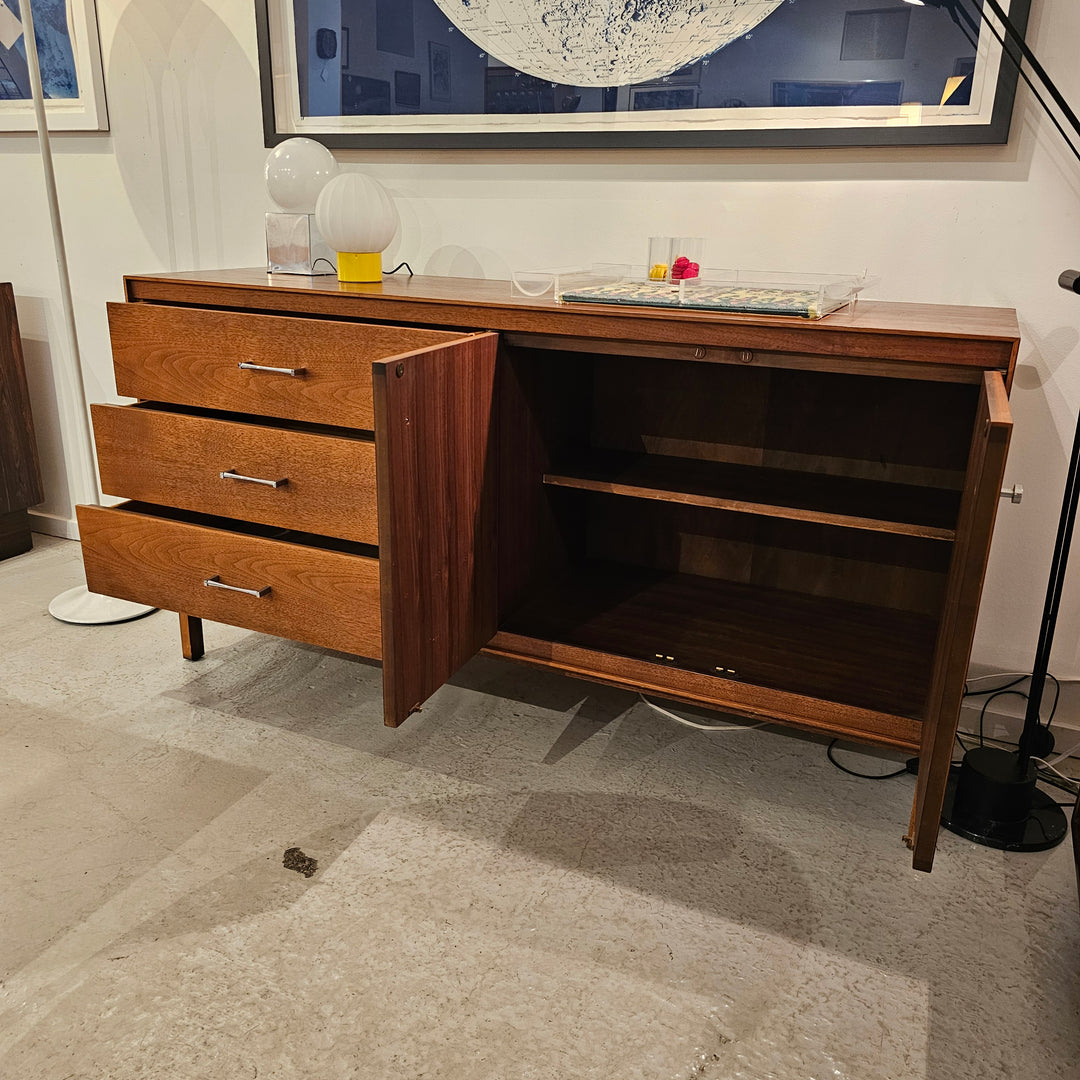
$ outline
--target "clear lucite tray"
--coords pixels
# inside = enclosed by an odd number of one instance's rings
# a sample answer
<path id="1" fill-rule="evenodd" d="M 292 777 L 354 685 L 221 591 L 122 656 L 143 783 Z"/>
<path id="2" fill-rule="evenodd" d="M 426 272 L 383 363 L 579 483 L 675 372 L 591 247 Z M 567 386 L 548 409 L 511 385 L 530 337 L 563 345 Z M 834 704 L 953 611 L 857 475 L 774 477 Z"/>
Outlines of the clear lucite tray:
<path id="1" fill-rule="evenodd" d="M 576 267 L 513 272 L 511 285 L 514 295 L 539 297 L 551 294 L 557 302 L 640 306 L 819 319 L 844 307 L 853 308 L 860 292 L 874 282 L 865 274 L 824 274 L 703 268 L 699 276 L 672 283 L 650 279 L 647 267 L 624 264 L 596 264 L 590 268 Z"/>

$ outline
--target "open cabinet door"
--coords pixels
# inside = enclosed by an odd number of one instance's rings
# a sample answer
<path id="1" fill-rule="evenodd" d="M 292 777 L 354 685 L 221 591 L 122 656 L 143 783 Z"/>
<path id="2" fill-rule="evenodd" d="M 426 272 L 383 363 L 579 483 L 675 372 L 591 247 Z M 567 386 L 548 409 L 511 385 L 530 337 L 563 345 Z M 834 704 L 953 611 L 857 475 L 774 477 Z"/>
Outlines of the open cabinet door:
<path id="1" fill-rule="evenodd" d="M 932 866 L 973 637 L 1012 428 L 1011 412 L 1000 373 L 993 370 L 984 374 L 950 568 L 945 605 L 937 641 L 926 719 L 923 726 L 912 833 L 909 837 L 915 869 L 929 871 Z"/>
<path id="2" fill-rule="evenodd" d="M 373 366 L 385 724 L 396 727 L 491 639 L 496 629 L 496 583 L 494 493 L 494 386 L 497 334 L 478 334 L 447 344 L 377 362 Z"/>

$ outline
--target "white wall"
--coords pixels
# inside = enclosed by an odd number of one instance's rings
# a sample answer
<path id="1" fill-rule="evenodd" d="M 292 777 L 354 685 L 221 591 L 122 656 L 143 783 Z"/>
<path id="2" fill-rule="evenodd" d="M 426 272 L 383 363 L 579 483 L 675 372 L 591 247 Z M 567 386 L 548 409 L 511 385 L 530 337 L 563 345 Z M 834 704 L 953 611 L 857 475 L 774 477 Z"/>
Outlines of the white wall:
<path id="1" fill-rule="evenodd" d="M 1059 270 L 1080 263 L 1080 168 L 1022 90 L 1008 147 L 803 151 L 370 152 L 339 155 L 381 179 L 398 197 L 405 226 L 389 257 L 408 258 L 418 272 L 505 277 L 511 268 L 599 260 L 641 261 L 647 235 L 709 235 L 720 245 L 719 263 L 752 268 L 847 270 L 868 267 L 883 279 L 873 295 L 890 300 L 999 305 L 1017 307 L 1024 339 L 1012 404 L 1017 425 L 1007 476 L 1027 489 L 1021 506 L 1002 505 L 976 641 L 976 661 L 1006 669 L 1030 667 L 1074 420 L 1080 407 L 1080 301 L 1054 285 Z M 114 398 L 104 304 L 121 298 L 123 273 L 251 265 L 262 263 L 263 158 L 254 26 L 251 0 L 98 0 L 112 131 L 107 135 L 56 138 L 58 180 L 69 245 L 78 322 L 92 401 Z M 70 390 L 60 376 L 60 310 L 40 168 L 33 136 L 0 136 L 0 206 L 21 208 L 5 222 L 0 251 L 0 280 L 12 279 L 17 294 L 48 494 L 40 527 L 61 532 L 86 493 L 82 449 L 72 437 Z M 1071 101 L 1080 103 L 1080 6 L 1064 0 L 1036 0 L 1029 41 Z M 1061 677 L 1080 677 L 1080 553 L 1063 603 L 1053 667 Z"/>

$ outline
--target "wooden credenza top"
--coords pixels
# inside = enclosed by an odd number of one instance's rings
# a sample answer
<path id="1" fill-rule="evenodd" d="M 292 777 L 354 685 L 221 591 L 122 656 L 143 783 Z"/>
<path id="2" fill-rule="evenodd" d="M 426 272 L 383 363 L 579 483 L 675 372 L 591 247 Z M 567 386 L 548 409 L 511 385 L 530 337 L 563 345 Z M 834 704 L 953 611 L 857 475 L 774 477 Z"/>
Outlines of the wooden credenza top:
<path id="1" fill-rule="evenodd" d="M 815 321 L 782 317 L 557 303 L 550 297 L 535 298 L 513 295 L 509 281 L 425 276 L 388 277 L 378 284 L 339 283 L 333 275 L 313 278 L 268 273 L 257 268 L 126 277 L 126 299 L 351 319 L 417 323 L 433 326 L 606 339 L 904 360 L 1002 370 L 1010 383 L 1020 336 L 1014 309 L 902 303 L 860 299 L 853 312 L 841 311 Z"/>

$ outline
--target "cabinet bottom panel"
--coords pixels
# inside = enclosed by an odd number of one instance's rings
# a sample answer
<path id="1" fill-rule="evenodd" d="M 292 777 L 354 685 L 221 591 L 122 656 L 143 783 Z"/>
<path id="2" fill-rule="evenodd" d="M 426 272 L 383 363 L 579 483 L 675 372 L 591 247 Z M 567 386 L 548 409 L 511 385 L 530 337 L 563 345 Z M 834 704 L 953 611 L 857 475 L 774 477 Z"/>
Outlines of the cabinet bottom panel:
<path id="1" fill-rule="evenodd" d="M 483 651 L 489 655 L 545 669 L 556 670 L 573 677 L 745 717 L 875 745 L 881 745 L 918 753 L 922 724 L 914 719 L 686 671 L 680 671 L 658 664 L 571 645 L 500 631 Z"/>
<path id="2" fill-rule="evenodd" d="M 668 673 L 665 682 L 675 689 L 690 675 L 718 679 L 744 690 L 768 690 L 919 722 L 924 714 L 937 622 L 927 615 L 748 584 L 606 563 L 589 562 L 575 565 L 545 580 L 527 601 L 501 623 L 500 629 L 515 635 L 643 662 Z M 914 737 L 914 729 L 905 723 L 901 741 Z"/>
<path id="3" fill-rule="evenodd" d="M 382 654 L 378 558 L 358 552 L 362 545 L 329 544 L 322 547 L 314 536 L 298 542 L 282 531 L 275 536 L 264 529 L 245 529 L 241 522 L 225 527 L 220 521 L 130 502 L 115 508 L 81 506 L 77 508 L 88 588 L 99 593 L 380 660 Z"/>

